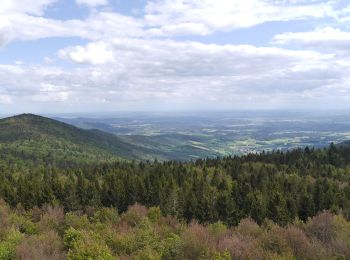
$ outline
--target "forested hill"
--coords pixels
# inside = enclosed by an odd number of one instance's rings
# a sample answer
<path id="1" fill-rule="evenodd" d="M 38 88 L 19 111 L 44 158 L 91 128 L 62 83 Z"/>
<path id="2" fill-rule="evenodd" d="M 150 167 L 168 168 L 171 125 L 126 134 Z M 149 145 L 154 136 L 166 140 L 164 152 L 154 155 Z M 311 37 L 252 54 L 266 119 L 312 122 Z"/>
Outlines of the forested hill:
<path id="1" fill-rule="evenodd" d="M 17 164 L 22 163 L 26 164 L 28 163 L 41 164 L 55 166 L 69 166 L 82 163 L 108 161 L 120 159 L 145 159 L 148 155 L 150 160 L 154 155 L 148 150 L 120 140 L 117 136 L 97 130 L 85 130 L 48 118 L 31 114 L 24 114 L 7 118 L 0 120 L 0 156 L 4 157 L 6 154 L 6 159 Z"/>
<path id="2" fill-rule="evenodd" d="M 49 255 L 46 259 L 70 259 L 182 259 L 350 259 L 350 146 L 345 143 L 321 149 L 308 148 L 212 159 L 203 159 L 188 162 L 174 161 L 137 161 L 115 160 L 115 154 L 125 154 L 123 143 L 111 135 L 96 131 L 86 131 L 49 119 L 32 115 L 22 115 L 0 120 L 0 259 L 38 259 L 44 254 Z M 127 152 L 133 154 L 134 147 L 126 146 Z M 62 254 L 61 258 L 54 257 L 53 254 Z M 152 208 L 149 211 L 139 204 Z M 149 254 L 141 258 L 138 254 Z M 51 245 L 58 245 L 55 250 Z"/>
<path id="3" fill-rule="evenodd" d="M 116 159 L 122 157 L 137 156 L 138 148 L 122 142 L 115 136 L 94 130 L 84 130 L 50 119 L 30 114 L 26 114 L 0 120 L 0 196 L 13 206 L 19 203 L 27 208 L 41 205 L 45 203 L 60 203 L 68 210 L 82 210 L 88 206 L 112 206 L 123 212 L 131 205 L 137 202 L 147 206 L 160 206 L 163 212 L 188 220 L 196 219 L 202 222 L 212 222 L 221 220 L 230 225 L 238 223 L 240 219 L 250 216 L 260 223 L 267 217 L 281 224 L 287 224 L 297 217 L 303 220 L 325 210 L 330 210 L 350 216 L 350 146 L 346 144 L 332 145 L 323 149 L 300 149 L 284 152 L 278 151 L 274 152 L 213 159 L 198 160 L 194 162 L 181 162 L 177 161 L 153 162 L 148 161 L 132 162 Z"/>
<path id="4" fill-rule="evenodd" d="M 305 220 L 324 210 L 329 210 L 350 217 L 350 147 L 345 145 L 331 145 L 326 149 L 297 149 L 285 152 L 278 151 L 270 153 L 252 154 L 241 156 L 183 162 L 176 161 L 156 162 L 145 161 L 137 162 L 120 161 L 90 164 L 68 168 L 38 167 L 40 164 L 18 170 L 13 168 L 13 164 L 3 159 L 7 155 L 2 153 L 0 159 L 0 197 L 4 198 L 13 207 L 19 203 L 24 207 L 29 208 L 46 204 L 61 203 L 67 211 L 83 210 L 90 206 L 112 206 L 122 212 L 135 202 L 147 206 L 159 206 L 163 212 L 188 221 L 195 219 L 203 223 L 221 220 L 230 225 L 235 225 L 244 217 L 251 217 L 260 224 L 267 218 L 284 225 L 298 218 Z M 21 163 L 18 159 L 15 163 Z"/>

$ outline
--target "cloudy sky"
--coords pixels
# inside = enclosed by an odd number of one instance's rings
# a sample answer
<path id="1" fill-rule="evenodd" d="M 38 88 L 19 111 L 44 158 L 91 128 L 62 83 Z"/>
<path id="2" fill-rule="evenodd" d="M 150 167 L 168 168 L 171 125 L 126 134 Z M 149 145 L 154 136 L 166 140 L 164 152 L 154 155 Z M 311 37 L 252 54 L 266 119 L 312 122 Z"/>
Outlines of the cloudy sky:
<path id="1" fill-rule="evenodd" d="M 350 109 L 350 0 L 321 1 L 317 0 L 71 0 L 0 0 L 0 113 L 40 112 L 91 112 L 133 110 L 246 109 L 287 109 L 296 108 L 319 109 Z"/>

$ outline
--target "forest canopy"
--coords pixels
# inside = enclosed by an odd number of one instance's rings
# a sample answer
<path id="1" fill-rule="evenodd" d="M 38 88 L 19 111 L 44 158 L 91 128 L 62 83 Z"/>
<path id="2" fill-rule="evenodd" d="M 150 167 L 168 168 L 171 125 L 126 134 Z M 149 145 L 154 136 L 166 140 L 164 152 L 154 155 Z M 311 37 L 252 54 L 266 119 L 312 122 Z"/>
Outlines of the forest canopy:
<path id="1" fill-rule="evenodd" d="M 24 140 L 10 141 L 11 131 L 2 132 L 3 144 L 0 148 L 0 196 L 3 200 L 0 204 L 0 259 L 38 259 L 40 254 L 45 259 L 169 259 L 328 259 L 332 258 L 350 259 L 350 145 L 345 143 L 320 149 L 307 148 L 220 158 L 210 158 L 187 162 L 175 161 L 127 161 L 110 155 L 106 157 L 91 145 L 92 156 L 84 152 L 83 146 L 76 146 L 75 128 L 65 133 L 72 140 L 68 142 L 55 141 L 54 135 L 47 136 L 48 131 L 54 132 L 58 129 L 54 123 L 51 130 L 36 129 L 28 132 L 25 127 L 16 131 L 20 136 L 22 131 L 28 135 Z M 70 158 L 70 146 L 75 147 L 74 156 Z M 96 160 L 98 154 L 104 160 Z"/>
<path id="2" fill-rule="evenodd" d="M 304 221 L 325 210 L 329 210 L 334 213 L 340 213 L 349 218 L 350 198 L 349 174 L 350 150 L 348 145 L 338 146 L 333 145 L 324 149 L 297 149 L 293 151 L 251 154 L 245 156 L 200 160 L 189 162 L 168 161 L 164 162 L 151 161 L 133 162 L 122 161 L 109 163 L 87 164 L 66 168 L 56 168 L 49 165 L 38 165 L 30 167 L 20 162 L 12 163 L 13 158 L 3 153 L 0 159 L 0 196 L 13 207 L 19 204 L 26 209 L 47 204 L 62 205 L 66 211 L 83 210 L 87 207 L 114 207 L 120 212 L 126 211 L 129 206 L 138 203 L 148 207 L 159 206 L 163 213 L 189 222 L 194 219 L 202 223 L 210 223 L 221 221 L 228 225 L 237 225 L 242 218 L 250 217 L 260 224 L 267 218 L 281 225 L 285 225 L 298 218 Z"/>
<path id="3" fill-rule="evenodd" d="M 328 212 L 321 213 L 305 222 L 296 219 L 293 223 L 283 227 L 277 225 L 270 220 L 266 220 L 260 225 L 250 218 L 242 219 L 236 227 L 229 227 L 220 221 L 205 225 L 201 225 L 194 221 L 187 224 L 170 216 L 164 216 L 158 207 L 147 208 L 138 204 L 129 207 L 127 211 L 120 214 L 113 208 L 97 208 L 89 207 L 85 211 L 65 212 L 62 207 L 45 205 L 41 208 L 36 207 L 27 211 L 20 207 L 11 210 L 4 201 L 0 201 L 0 259 L 48 259 L 52 260 L 69 259 L 166 259 L 212 259 L 216 260 L 247 259 L 350 259 L 350 223 L 341 215 L 335 215 Z"/>

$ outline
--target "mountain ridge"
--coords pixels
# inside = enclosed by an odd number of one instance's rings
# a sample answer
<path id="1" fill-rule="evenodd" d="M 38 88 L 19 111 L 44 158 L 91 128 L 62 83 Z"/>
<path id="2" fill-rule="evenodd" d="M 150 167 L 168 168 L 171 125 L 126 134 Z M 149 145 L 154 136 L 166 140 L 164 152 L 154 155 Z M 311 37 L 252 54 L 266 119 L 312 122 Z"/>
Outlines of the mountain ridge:
<path id="1" fill-rule="evenodd" d="M 201 147 L 195 147 L 187 144 L 180 146 L 175 150 L 170 144 L 173 140 L 171 135 L 152 136 L 132 135 L 118 135 L 98 129 L 84 129 L 63 121 L 29 113 L 26 113 L 0 119 L 0 157 L 7 157 L 14 165 L 21 161 L 42 165 L 64 166 L 68 167 L 75 164 L 87 163 L 106 162 L 117 160 L 178 160 L 180 161 L 199 158 L 206 158 L 208 154 L 214 154 L 205 150 Z M 335 146 L 348 146 L 350 141 L 345 141 Z M 18 159 L 27 159 L 25 160 L 15 160 Z"/>
<path id="2" fill-rule="evenodd" d="M 115 135 L 101 131 L 96 129 L 86 130 L 73 126 L 57 120 L 29 113 L 26 113 L 0 119 L 0 150 L 5 150 L 16 157 L 31 157 L 38 159 L 52 157 L 52 161 L 90 161 L 92 162 L 101 161 L 137 159 L 154 159 L 157 155 L 146 149 L 126 142 L 122 140 Z"/>

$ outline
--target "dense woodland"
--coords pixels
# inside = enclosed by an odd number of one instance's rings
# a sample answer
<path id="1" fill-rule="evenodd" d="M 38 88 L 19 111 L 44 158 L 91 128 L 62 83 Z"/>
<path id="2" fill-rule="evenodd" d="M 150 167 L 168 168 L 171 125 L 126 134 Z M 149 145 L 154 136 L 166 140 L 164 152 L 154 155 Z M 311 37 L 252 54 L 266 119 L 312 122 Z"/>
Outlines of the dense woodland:
<path id="1" fill-rule="evenodd" d="M 205 159 L 188 162 L 168 161 L 126 161 L 95 151 L 92 157 L 85 158 L 85 150 L 69 141 L 66 148 L 61 143 L 68 138 L 54 140 L 53 136 L 36 129 L 23 128 L 18 132 L 19 136 L 12 141 L 8 139 L 10 132 L 0 135 L 3 139 L 0 148 L 0 196 L 5 202 L 1 202 L 0 219 L 0 259 L 100 259 L 111 259 L 117 257 L 124 259 L 319 259 L 350 259 L 350 146 L 346 143 L 321 149 L 309 148 L 213 159 Z M 75 157 L 65 160 L 73 150 Z M 104 160 L 95 160 L 98 153 Z M 25 132 L 28 138 L 20 140 Z M 42 147 L 41 153 L 35 152 Z M 78 150 L 70 149 L 71 145 Z"/>
<path id="2" fill-rule="evenodd" d="M 217 222 L 206 225 L 201 225 L 194 221 L 188 224 L 182 222 L 171 216 L 164 216 L 158 207 L 146 208 L 137 204 L 132 206 L 125 212 L 120 214 L 113 208 L 97 208 L 89 207 L 84 211 L 69 212 L 65 213 L 63 208 L 58 206 L 53 207 L 45 205 L 41 208 L 36 207 L 26 211 L 21 207 L 11 208 L 0 200 L 0 259 L 34 259 L 51 260 L 72 259 L 81 260 L 137 259 L 166 260 L 179 259 L 183 260 L 204 259 L 222 260 L 237 259 L 287 259 L 350 259 L 350 223 L 341 215 L 335 215 L 328 212 L 322 213 L 304 222 L 297 219 L 283 228 L 268 220 L 264 220 L 260 226 L 250 218 L 242 219 L 236 227 L 229 227 L 221 222 Z"/>
<path id="3" fill-rule="evenodd" d="M 159 206 L 163 213 L 188 221 L 195 219 L 202 223 L 221 221 L 228 225 L 237 225 L 242 218 L 250 217 L 260 224 L 266 218 L 282 225 L 292 222 L 296 217 L 304 221 L 322 211 L 327 210 L 349 217 L 350 211 L 350 150 L 349 146 L 338 147 L 332 144 L 328 149 L 315 150 L 306 148 L 287 152 L 277 152 L 262 154 L 252 154 L 241 157 L 199 160 L 187 163 L 171 161 L 167 162 L 124 162 L 104 163 L 95 165 L 89 164 L 68 168 L 51 168 L 47 165 L 30 167 L 7 162 L 7 158 L 2 158 L 0 164 L 0 196 L 13 207 L 19 204 L 26 209 L 45 204 L 62 205 L 66 211 L 83 210 L 87 207 L 114 207 L 120 212 L 126 211 L 129 206 L 137 202 L 148 207 Z"/>

